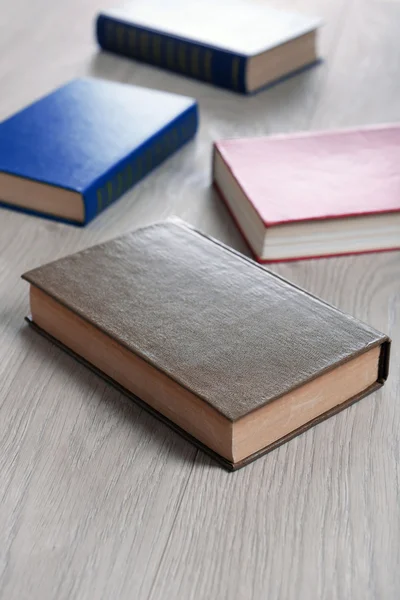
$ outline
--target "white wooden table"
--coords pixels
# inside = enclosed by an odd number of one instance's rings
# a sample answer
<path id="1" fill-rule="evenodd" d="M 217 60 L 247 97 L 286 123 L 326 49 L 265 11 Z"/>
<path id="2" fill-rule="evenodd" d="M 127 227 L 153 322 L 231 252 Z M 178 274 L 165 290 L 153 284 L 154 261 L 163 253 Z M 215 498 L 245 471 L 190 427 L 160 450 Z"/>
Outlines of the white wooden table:
<path id="1" fill-rule="evenodd" d="M 197 138 L 84 230 L 3 210 L 0 216 L 0 600 L 176 600 L 345 600 L 398 600 L 400 596 L 400 347 L 400 252 L 278 265 L 276 271 L 393 337 L 391 376 L 384 389 L 235 474 L 227 473 L 156 420 L 122 398 L 119 393 L 23 325 L 28 308 L 27 286 L 19 278 L 23 271 L 137 227 L 175 214 L 247 254 L 247 248 L 210 184 L 210 151 L 213 138 L 349 126 L 400 120 L 400 2 L 393 0 L 281 0 L 276 3 L 322 15 L 327 22 L 321 34 L 321 49 L 326 60 L 323 65 L 249 99 L 127 60 L 98 54 L 92 35 L 94 14 L 101 6 L 100 0 L 0 0 L 0 119 L 73 77 L 87 74 L 185 94 L 199 98 L 202 124 Z"/>

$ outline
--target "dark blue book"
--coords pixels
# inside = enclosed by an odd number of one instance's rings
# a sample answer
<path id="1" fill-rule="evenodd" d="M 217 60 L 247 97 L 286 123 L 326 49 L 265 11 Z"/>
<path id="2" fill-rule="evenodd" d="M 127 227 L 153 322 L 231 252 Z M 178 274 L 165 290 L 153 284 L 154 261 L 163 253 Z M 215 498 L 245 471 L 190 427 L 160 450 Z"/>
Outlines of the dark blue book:
<path id="1" fill-rule="evenodd" d="M 122 8 L 106 10 L 97 15 L 96 30 L 98 43 L 105 50 L 129 57 L 242 93 L 252 93 L 274 82 L 317 62 L 316 33 L 320 23 L 319 19 L 290 12 L 276 10 L 252 0 L 194 0 L 184 3 L 179 0 L 151 0 L 141 1 L 137 0 Z"/>
<path id="2" fill-rule="evenodd" d="M 90 221 L 195 135 L 198 123 L 197 102 L 190 98 L 129 85 L 87 78 L 74 80 L 4 121 L 0 125 L 0 205 L 81 225 Z"/>

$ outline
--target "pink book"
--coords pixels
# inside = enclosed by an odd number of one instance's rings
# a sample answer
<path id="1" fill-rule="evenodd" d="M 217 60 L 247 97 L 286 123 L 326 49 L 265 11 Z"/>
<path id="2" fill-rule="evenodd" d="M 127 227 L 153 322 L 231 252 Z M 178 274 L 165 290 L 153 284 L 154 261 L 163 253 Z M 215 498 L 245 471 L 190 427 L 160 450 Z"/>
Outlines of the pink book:
<path id="1" fill-rule="evenodd" d="M 353 130 L 224 140 L 214 143 L 213 170 L 214 182 L 259 263 L 400 249 L 400 125 L 387 125 Z"/>

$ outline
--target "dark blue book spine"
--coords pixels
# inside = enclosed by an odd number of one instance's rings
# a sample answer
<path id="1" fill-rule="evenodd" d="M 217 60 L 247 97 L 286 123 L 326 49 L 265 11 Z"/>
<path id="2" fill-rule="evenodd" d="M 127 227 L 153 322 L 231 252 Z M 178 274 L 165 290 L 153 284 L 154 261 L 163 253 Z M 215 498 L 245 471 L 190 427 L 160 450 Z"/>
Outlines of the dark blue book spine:
<path id="1" fill-rule="evenodd" d="M 110 171 L 95 182 L 84 192 L 83 196 L 85 207 L 85 225 L 142 179 L 155 168 L 192 138 L 196 133 L 198 125 L 198 106 L 194 104 L 190 108 L 164 128 L 116 165 Z"/>
<path id="2" fill-rule="evenodd" d="M 199 44 L 190 40 L 173 36 L 124 22 L 102 14 L 97 19 L 96 32 L 99 45 L 105 50 L 138 60 L 222 87 L 241 93 L 246 93 L 245 74 L 247 57 L 218 49 L 213 47 Z"/>

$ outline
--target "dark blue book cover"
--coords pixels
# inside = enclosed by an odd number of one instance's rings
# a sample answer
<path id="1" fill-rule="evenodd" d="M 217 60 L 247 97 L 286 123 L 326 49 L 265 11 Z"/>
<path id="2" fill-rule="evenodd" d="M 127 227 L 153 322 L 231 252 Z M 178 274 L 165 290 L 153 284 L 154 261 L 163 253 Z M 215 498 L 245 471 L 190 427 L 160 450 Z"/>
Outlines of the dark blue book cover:
<path id="1" fill-rule="evenodd" d="M 0 124 L 0 205 L 81 225 L 86 224 L 196 134 L 198 122 L 197 102 L 190 98 L 119 83 L 87 78 L 74 80 L 24 109 Z"/>
<path id="2" fill-rule="evenodd" d="M 253 0 L 194 0 L 184 3 L 179 0 L 145 0 L 134 0 L 125 6 L 102 11 L 96 20 L 96 32 L 98 43 L 103 49 L 241 93 L 252 93 L 269 85 L 318 61 L 316 46 L 316 31 L 321 24 L 320 19 L 292 12 L 277 10 Z"/>

